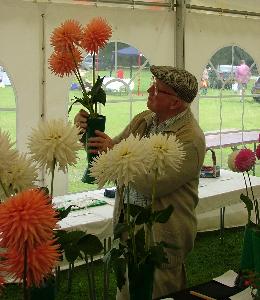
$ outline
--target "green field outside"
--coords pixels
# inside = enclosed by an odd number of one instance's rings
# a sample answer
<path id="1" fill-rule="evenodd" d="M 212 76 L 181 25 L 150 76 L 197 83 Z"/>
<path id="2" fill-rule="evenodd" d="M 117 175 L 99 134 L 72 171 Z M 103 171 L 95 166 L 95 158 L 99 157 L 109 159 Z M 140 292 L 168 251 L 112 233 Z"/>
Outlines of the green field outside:
<path id="1" fill-rule="evenodd" d="M 206 98 L 210 96 L 219 96 L 221 90 L 213 89 L 208 89 L 207 95 L 199 100 L 200 125 L 205 132 L 219 130 L 220 128 L 220 105 L 222 105 L 222 130 L 233 129 L 242 129 L 242 123 L 241 118 L 243 110 L 243 103 L 240 102 L 240 97 L 233 90 L 222 90 L 222 100 L 219 98 Z M 101 107 L 101 113 L 105 115 L 107 119 L 106 128 L 106 133 L 112 137 L 119 133 L 128 123 L 130 119 L 130 107 L 132 107 L 132 116 L 146 108 L 147 89 L 151 82 L 151 76 L 149 71 L 145 70 L 141 73 L 140 79 L 136 76 L 134 89 L 132 95 L 133 101 L 132 105 L 127 101 L 129 96 L 125 90 L 117 93 L 107 92 L 107 103 L 105 107 Z M 79 152 L 79 159 L 76 167 L 69 168 L 69 192 L 83 191 L 97 188 L 96 185 L 86 185 L 81 182 L 81 177 L 86 166 L 86 152 L 83 150 Z M 245 130 L 260 128 L 260 103 L 255 102 L 251 96 L 244 99 L 244 126 Z M 0 111 L 0 127 L 4 130 L 8 130 L 13 141 L 15 141 L 16 131 L 16 111 Z M 15 96 L 11 87 L 0 88 L 0 108 L 6 108 L 10 109 L 15 108 Z M 221 150 L 216 150 L 217 158 L 217 163 L 221 164 L 221 151 L 222 153 L 222 167 L 226 168 L 227 155 L 232 151 L 229 147 Z M 81 107 L 75 104 L 68 118 L 72 121 L 74 116 Z M 77 90 L 71 91 L 68 98 L 72 100 L 74 96 L 80 96 L 81 92 Z M 246 93 L 249 96 L 253 82 L 253 80 L 249 83 Z M 84 74 L 87 80 L 91 82 L 91 71 Z M 208 153 L 205 163 L 211 165 L 211 158 Z M 100 76 L 109 76 L 109 71 L 100 72 Z M 256 174 L 260 177 L 260 169 L 258 165 L 256 169 Z M 230 97 L 225 98 L 226 95 L 237 96 L 236 98 Z M 130 75 L 125 71 L 125 78 Z M 138 81 L 140 82 L 138 90 Z"/>

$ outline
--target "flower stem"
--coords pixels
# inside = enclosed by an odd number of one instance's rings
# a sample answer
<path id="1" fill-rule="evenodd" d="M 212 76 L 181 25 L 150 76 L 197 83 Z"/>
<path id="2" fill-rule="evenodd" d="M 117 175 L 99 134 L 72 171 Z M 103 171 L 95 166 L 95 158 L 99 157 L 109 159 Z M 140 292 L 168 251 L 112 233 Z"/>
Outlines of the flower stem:
<path id="1" fill-rule="evenodd" d="M 129 208 L 130 204 L 129 199 L 130 201 L 129 196 L 129 184 L 127 187 L 127 213 L 126 211 L 127 215 L 127 221 L 126 219 L 127 223 L 128 227 L 130 224 L 130 206 Z"/>
<path id="2" fill-rule="evenodd" d="M 23 279 L 23 290 L 24 300 L 28 300 L 29 298 L 27 286 L 27 242 L 25 242 L 24 247 L 24 262 Z"/>
<path id="3" fill-rule="evenodd" d="M 93 66 L 92 64 L 93 79 L 93 86 L 94 86 L 96 79 L 95 75 L 96 61 L 96 54 L 94 51 L 92 61 Z M 96 116 L 97 114 L 97 102 L 94 103 L 95 107 L 94 110 Z"/>
<path id="4" fill-rule="evenodd" d="M 255 199 L 253 191 L 253 188 L 251 182 L 250 176 L 248 171 L 247 170 L 247 174 L 250 185 L 251 192 L 252 196 L 255 209 L 256 220 L 256 224 L 259 224 L 260 219 L 259 218 L 259 210 L 258 203 L 257 199 Z"/>
<path id="5" fill-rule="evenodd" d="M 94 51 L 92 61 L 92 67 L 93 81 L 93 86 L 95 83 L 95 79 L 96 81 L 95 76 L 95 59 L 96 55 Z"/>
<path id="6" fill-rule="evenodd" d="M 151 208 L 152 206 L 152 212 L 154 211 L 155 199 L 156 194 L 157 190 L 156 187 L 158 176 L 158 169 L 156 169 L 153 182 L 152 193 L 152 198 L 151 202 L 152 200 L 151 206 L 152 204 Z"/>
<path id="7" fill-rule="evenodd" d="M 243 176 L 246 188 L 246 194 L 248 198 L 248 189 L 247 182 L 243 171 L 242 175 L 243 173 Z"/>
<path id="8" fill-rule="evenodd" d="M 85 101 L 87 102 L 87 109 L 89 110 L 90 114 L 94 114 L 94 110 L 89 100 L 89 97 L 84 85 L 84 83 L 80 74 L 80 72 L 77 63 L 73 54 L 73 50 L 71 46 L 69 49 L 75 66 L 75 70 L 73 71 L 81 87 Z"/>
<path id="9" fill-rule="evenodd" d="M 56 158 L 54 157 L 53 161 L 53 165 L 51 173 L 51 191 L 50 196 L 51 194 L 51 200 L 53 196 L 53 192 L 54 188 L 53 189 L 54 183 L 55 168 L 56 164 Z"/>
<path id="10" fill-rule="evenodd" d="M 9 196 L 10 196 L 5 188 L 5 187 L 0 177 L 0 185 L 7 199 Z"/>

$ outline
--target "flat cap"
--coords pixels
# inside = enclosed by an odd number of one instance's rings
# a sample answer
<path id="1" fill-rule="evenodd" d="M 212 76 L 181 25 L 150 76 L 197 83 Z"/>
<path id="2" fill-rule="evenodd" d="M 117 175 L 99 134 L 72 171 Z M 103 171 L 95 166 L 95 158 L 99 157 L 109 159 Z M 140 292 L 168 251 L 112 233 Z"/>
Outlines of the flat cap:
<path id="1" fill-rule="evenodd" d="M 197 94 L 198 90 L 198 83 L 196 77 L 187 71 L 183 69 L 178 68 L 169 66 L 154 66 L 153 64 L 150 68 L 151 72 L 155 77 L 163 82 L 174 90 L 178 96 L 180 98 L 184 101 L 190 103 L 193 101 Z"/>

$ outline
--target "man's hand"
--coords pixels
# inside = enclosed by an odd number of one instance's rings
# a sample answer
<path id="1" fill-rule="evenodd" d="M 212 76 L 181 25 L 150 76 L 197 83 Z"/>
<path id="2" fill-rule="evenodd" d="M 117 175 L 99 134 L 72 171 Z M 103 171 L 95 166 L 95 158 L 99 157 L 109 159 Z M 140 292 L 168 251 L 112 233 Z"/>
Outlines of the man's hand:
<path id="1" fill-rule="evenodd" d="M 92 153 L 99 153 L 105 151 L 106 153 L 107 149 L 109 149 L 113 148 L 113 142 L 111 138 L 106 134 L 105 133 L 98 130 L 95 130 L 96 137 L 92 137 L 88 139 L 88 144 L 87 142 L 88 147 L 94 147 L 97 149 L 89 149 L 89 152 Z"/>
<path id="2" fill-rule="evenodd" d="M 74 123 L 78 128 L 79 126 L 80 130 L 79 134 L 83 134 L 82 133 L 86 132 L 87 128 L 87 119 L 89 115 L 85 110 L 81 109 L 75 116 L 74 119 Z"/>

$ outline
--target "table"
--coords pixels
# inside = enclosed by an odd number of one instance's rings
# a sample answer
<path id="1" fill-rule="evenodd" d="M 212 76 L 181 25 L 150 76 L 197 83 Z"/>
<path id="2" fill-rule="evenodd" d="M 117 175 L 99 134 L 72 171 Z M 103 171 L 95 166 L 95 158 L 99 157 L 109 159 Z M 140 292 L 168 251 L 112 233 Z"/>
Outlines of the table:
<path id="1" fill-rule="evenodd" d="M 223 300 L 227 300 L 231 299 L 229 297 L 235 294 L 240 292 L 242 289 L 237 287 L 229 287 L 217 282 L 213 280 L 210 281 L 181 291 L 177 292 L 171 295 L 169 295 L 169 297 L 173 297 L 174 300 L 197 300 L 201 299 L 197 297 L 190 294 L 191 289 L 192 290 L 201 293 L 204 295 L 206 295 L 215 299 Z"/>
<path id="2" fill-rule="evenodd" d="M 220 134 L 219 130 L 218 132 L 211 132 L 205 133 L 206 145 L 207 148 L 212 148 L 212 149 L 216 148 L 225 147 L 233 147 L 244 143 L 245 144 L 255 143 L 259 140 L 259 136 L 260 130 L 256 129 L 254 130 L 244 130 L 246 131 L 234 130 L 224 131 Z"/>
<path id="3" fill-rule="evenodd" d="M 102 206 L 94 207 L 71 212 L 68 217 L 59 222 L 62 229 L 69 230 L 82 230 L 88 233 L 97 235 L 100 239 L 104 239 L 113 236 L 113 226 L 112 222 L 114 199 L 104 197 L 104 190 L 96 190 L 87 192 L 72 194 L 62 196 L 54 197 L 54 204 L 58 207 L 66 207 L 73 204 L 83 207 L 95 199 L 104 200 L 108 203 Z M 243 177 L 241 173 L 235 173 L 231 171 L 221 169 L 220 177 L 216 178 L 200 178 L 199 187 L 199 202 L 196 211 L 198 219 L 198 230 L 201 231 L 216 229 L 214 228 L 205 228 L 205 225 L 211 226 L 209 217 L 205 223 L 200 221 L 205 219 L 205 215 L 209 214 L 217 210 L 218 212 L 218 221 L 219 219 L 219 211 L 225 207 L 227 208 L 232 207 L 231 212 L 233 211 L 233 205 L 241 205 L 241 210 L 245 217 L 242 219 L 245 225 L 246 219 L 246 210 L 241 203 L 240 194 L 245 191 L 245 185 Z M 251 181 L 254 191 L 255 197 L 260 199 L 260 178 L 251 175 Z M 241 217 L 237 211 L 233 214 L 241 221 Z M 244 224 L 234 224 L 235 226 Z M 222 211 L 222 215 L 226 211 Z"/>

